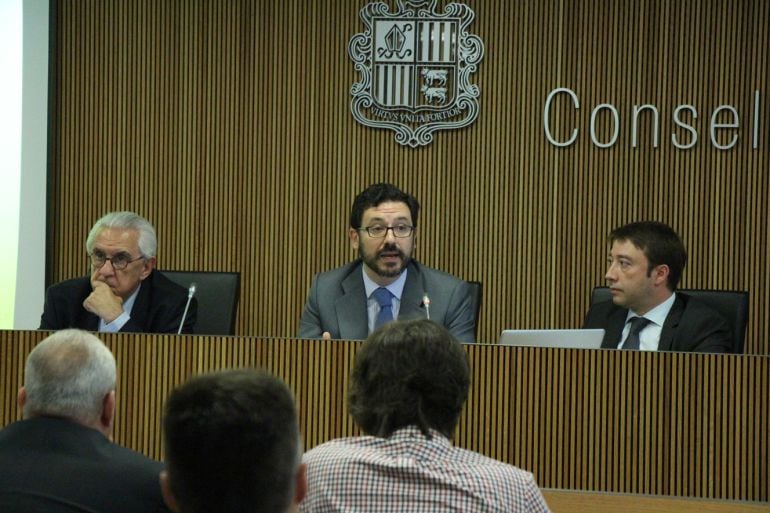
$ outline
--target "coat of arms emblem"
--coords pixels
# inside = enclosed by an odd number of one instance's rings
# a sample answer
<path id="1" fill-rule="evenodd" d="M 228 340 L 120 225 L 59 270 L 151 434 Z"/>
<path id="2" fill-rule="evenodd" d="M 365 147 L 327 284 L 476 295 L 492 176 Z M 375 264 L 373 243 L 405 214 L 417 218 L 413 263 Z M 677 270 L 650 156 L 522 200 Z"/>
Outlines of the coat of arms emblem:
<path id="1" fill-rule="evenodd" d="M 471 84 L 470 79 L 483 55 L 484 49 L 481 39 L 466 32 L 474 17 L 474 12 L 464 4 L 452 3 L 446 5 L 443 13 L 436 13 L 436 0 L 397 0 L 397 12 L 391 13 L 384 2 L 369 3 L 360 10 L 360 17 L 367 29 L 351 38 L 348 51 L 361 78 L 351 88 L 351 109 L 355 119 L 366 126 L 393 129 L 398 143 L 415 147 L 432 143 L 434 131 L 465 127 L 474 122 L 479 112 L 478 98 L 480 93 L 478 86 Z"/>

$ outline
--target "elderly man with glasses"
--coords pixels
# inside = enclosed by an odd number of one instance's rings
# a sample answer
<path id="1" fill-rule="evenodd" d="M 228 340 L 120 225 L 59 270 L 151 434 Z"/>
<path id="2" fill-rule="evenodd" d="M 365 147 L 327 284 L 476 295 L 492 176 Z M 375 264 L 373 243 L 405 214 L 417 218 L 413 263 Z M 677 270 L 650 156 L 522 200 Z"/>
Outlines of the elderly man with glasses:
<path id="1" fill-rule="evenodd" d="M 355 197 L 351 211 L 348 234 L 353 250 L 358 252 L 358 259 L 341 267 L 315 275 L 300 322 L 299 337 L 304 338 L 363 340 L 379 326 L 391 320 L 426 318 L 444 326 L 461 342 L 474 342 L 475 321 L 471 301 L 470 288 L 467 283 L 448 274 L 422 265 L 412 258 L 416 238 L 419 204 L 415 198 L 390 184 L 374 184 Z"/>
<path id="2" fill-rule="evenodd" d="M 52 286 L 47 290 L 40 329 L 56 330 L 66 328 L 78 328 L 92 331 L 115 332 L 178 333 L 192 333 L 197 314 L 197 302 L 193 298 L 188 307 L 188 291 L 169 280 L 155 269 L 157 241 L 154 228 L 146 219 L 132 212 L 111 212 L 99 219 L 89 233 L 86 244 L 91 266 L 91 275 L 65 281 Z"/>

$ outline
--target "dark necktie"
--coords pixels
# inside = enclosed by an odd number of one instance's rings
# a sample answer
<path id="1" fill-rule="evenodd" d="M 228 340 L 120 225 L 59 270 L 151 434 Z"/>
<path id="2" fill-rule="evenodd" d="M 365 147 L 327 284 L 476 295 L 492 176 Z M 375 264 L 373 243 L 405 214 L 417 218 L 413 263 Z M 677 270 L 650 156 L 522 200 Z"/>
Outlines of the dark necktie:
<path id="1" fill-rule="evenodd" d="M 392 300 L 393 295 L 388 289 L 381 287 L 373 291 L 373 295 L 380 307 L 375 323 L 375 329 L 388 322 L 393 321 Z"/>
<path id="2" fill-rule="evenodd" d="M 630 322 L 630 331 L 622 347 L 624 349 L 640 350 L 640 341 L 639 334 L 651 321 L 643 317 L 633 317 L 627 322 Z"/>

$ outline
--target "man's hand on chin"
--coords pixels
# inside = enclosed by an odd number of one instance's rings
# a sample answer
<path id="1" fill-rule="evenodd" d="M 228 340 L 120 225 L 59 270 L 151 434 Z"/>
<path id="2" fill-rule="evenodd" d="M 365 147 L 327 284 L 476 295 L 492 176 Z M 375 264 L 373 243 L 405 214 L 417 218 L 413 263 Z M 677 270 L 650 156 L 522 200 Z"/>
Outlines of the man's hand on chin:
<path id="1" fill-rule="evenodd" d="M 83 305 L 86 310 L 95 314 L 108 324 L 114 320 L 123 313 L 122 298 L 114 294 L 108 285 L 104 282 L 92 278 L 91 282 L 93 290 L 89 296 L 84 300 Z"/>

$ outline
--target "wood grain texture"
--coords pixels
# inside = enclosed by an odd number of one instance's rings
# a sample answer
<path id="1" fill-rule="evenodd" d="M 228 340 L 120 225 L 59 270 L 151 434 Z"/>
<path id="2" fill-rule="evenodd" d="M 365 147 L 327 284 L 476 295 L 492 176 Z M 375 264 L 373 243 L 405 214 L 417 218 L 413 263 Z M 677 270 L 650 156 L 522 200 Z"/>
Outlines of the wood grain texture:
<path id="1" fill-rule="evenodd" d="M 243 0 L 60 0 L 55 3 L 55 109 L 49 189 L 47 275 L 51 283 L 86 273 L 84 240 L 91 223 L 107 210 L 132 209 L 148 217 L 158 229 L 161 269 L 239 271 L 243 279 L 237 334 L 293 337 L 312 275 L 354 258 L 346 238 L 348 211 L 355 194 L 371 183 L 387 179 L 415 195 L 423 205 L 416 256 L 427 264 L 485 284 L 479 338 L 495 342 L 503 328 L 560 328 L 580 326 L 592 287 L 603 284 L 607 232 L 632 220 L 655 219 L 669 223 L 682 235 L 691 256 L 681 286 L 750 291 L 750 310 L 746 352 L 770 355 L 770 275 L 768 268 L 770 85 L 768 78 L 770 4 L 761 1 L 691 0 L 675 3 L 653 0 L 593 2 L 585 0 L 468 1 L 477 16 L 470 28 L 485 42 L 485 56 L 472 82 L 480 86 L 481 115 L 473 127 L 439 133 L 431 146 L 417 150 L 399 147 L 391 133 L 359 126 L 350 113 L 350 87 L 358 78 L 346 51 L 349 38 L 365 29 L 357 15 L 365 1 Z M 591 143 L 590 124 L 594 107 L 611 103 L 619 113 L 618 141 L 607 150 Z M 555 100 L 551 119 L 554 136 L 562 140 L 579 128 L 577 143 L 559 149 L 546 140 L 543 117 L 546 97 L 556 87 L 568 87 L 580 97 L 578 110 L 563 95 Z M 721 130 L 715 140 L 724 145 L 737 133 L 735 148 L 716 150 L 708 134 L 712 114 L 719 105 L 733 105 L 739 114 L 739 131 Z M 698 112 L 681 115 L 698 133 L 697 143 L 687 151 L 673 147 L 672 136 L 687 144 L 693 136 L 673 122 L 674 109 L 687 103 Z M 639 115 L 637 147 L 632 146 L 633 106 L 654 105 L 659 113 L 658 147 L 654 146 L 654 118 L 648 109 Z M 596 115 L 596 140 L 609 142 L 615 126 L 606 107 Z M 754 121 L 754 91 L 760 94 L 758 123 Z"/>
<path id="2" fill-rule="evenodd" d="M 620 494 L 596 492 L 582 492 L 546 489 L 542 492 L 552 513 L 616 513 L 621 511 L 625 513 L 658 513 L 665 512 L 688 513 L 767 513 L 770 509 L 770 504 L 763 502 L 731 501 L 708 499 L 680 498 L 665 497 L 634 494 Z"/>
<path id="3" fill-rule="evenodd" d="M 472 370 L 471 392 L 455 437 L 456 444 L 532 471 L 541 486 L 549 488 L 767 502 L 770 498 L 770 474 L 767 463 L 770 453 L 770 357 L 614 351 L 518 348 L 479 344 L 467 346 Z M 278 338 L 115 334 L 101 336 L 116 356 L 118 368 L 118 406 L 115 440 L 155 458 L 162 457 L 161 428 L 162 404 L 169 391 L 192 375 L 221 368 L 261 367 L 284 379 L 297 396 L 301 428 L 307 449 L 334 438 L 359 434 L 347 412 L 346 392 L 358 342 L 333 341 L 327 342 Z M 21 384 L 25 356 L 46 333 L 0 331 L 0 421 L 2 426 L 18 418 L 14 395 Z"/>

